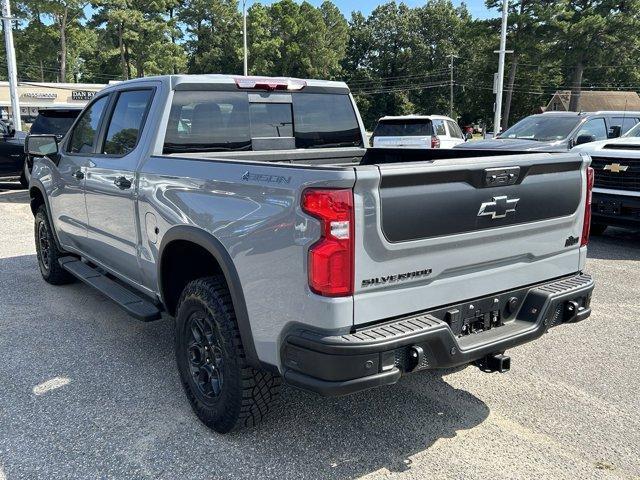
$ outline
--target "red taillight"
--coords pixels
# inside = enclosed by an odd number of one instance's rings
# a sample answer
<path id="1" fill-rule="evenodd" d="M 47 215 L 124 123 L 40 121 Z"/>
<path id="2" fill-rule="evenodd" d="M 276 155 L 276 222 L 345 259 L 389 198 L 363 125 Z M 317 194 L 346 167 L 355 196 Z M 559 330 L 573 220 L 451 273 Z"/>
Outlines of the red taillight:
<path id="1" fill-rule="evenodd" d="M 581 240 L 581 246 L 586 246 L 589 241 L 590 230 L 591 220 L 592 198 L 592 192 L 594 184 L 594 170 L 591 166 L 587 168 L 586 183 L 586 197 L 583 228 Z"/>
<path id="2" fill-rule="evenodd" d="M 431 148 L 440 148 L 440 141 L 438 137 L 436 136 L 432 136 L 431 139 Z"/>
<path id="3" fill-rule="evenodd" d="M 302 207 L 305 212 L 321 221 L 321 238 L 310 247 L 308 255 L 308 276 L 310 289 L 320 295 L 333 297 L 351 295 L 353 291 L 353 192 L 349 189 L 309 189 L 304 191 L 302 198 Z"/>

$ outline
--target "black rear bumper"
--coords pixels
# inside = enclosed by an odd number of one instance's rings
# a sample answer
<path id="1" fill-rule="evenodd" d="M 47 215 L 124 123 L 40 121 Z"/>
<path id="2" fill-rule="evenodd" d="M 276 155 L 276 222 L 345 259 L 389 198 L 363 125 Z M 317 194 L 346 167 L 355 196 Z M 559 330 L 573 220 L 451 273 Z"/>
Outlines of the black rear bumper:
<path id="1" fill-rule="evenodd" d="M 640 197 L 628 195 L 621 195 L 597 192 L 594 192 L 592 203 L 592 222 L 598 224 L 632 228 L 640 228 Z"/>
<path id="2" fill-rule="evenodd" d="M 471 363 L 487 356 L 536 339 L 550 328 L 565 323 L 581 321 L 591 315 L 590 304 L 594 283 L 589 275 L 581 273 L 553 281 L 467 302 L 372 325 L 344 335 L 328 335 L 304 329 L 297 329 L 288 333 L 281 351 L 285 382 L 327 396 L 345 395 L 377 386 L 395 383 L 403 373 L 417 370 L 453 367 Z M 491 303 L 497 305 L 494 310 L 465 319 L 466 312 Z M 515 306 L 508 302 L 516 298 Z"/>

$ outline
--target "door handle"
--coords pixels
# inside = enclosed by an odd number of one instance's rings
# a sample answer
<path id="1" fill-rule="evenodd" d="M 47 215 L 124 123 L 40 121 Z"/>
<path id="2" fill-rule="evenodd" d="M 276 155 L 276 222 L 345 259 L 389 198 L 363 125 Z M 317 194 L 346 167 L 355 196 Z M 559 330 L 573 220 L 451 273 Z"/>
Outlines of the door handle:
<path id="1" fill-rule="evenodd" d="M 84 178 L 84 174 L 81 170 L 77 170 L 73 172 L 72 175 L 75 179 L 80 180 Z"/>
<path id="2" fill-rule="evenodd" d="M 123 176 L 119 177 L 118 177 L 114 180 L 114 184 L 120 189 L 123 190 L 131 188 L 132 184 L 131 180 L 128 179 Z"/>

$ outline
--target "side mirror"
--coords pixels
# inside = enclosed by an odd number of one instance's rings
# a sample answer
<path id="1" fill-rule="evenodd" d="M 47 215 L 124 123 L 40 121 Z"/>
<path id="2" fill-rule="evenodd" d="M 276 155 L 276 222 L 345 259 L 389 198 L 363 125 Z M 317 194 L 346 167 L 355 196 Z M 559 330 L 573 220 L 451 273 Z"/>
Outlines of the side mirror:
<path id="1" fill-rule="evenodd" d="M 622 127 L 619 125 L 615 125 L 610 127 L 609 131 L 608 138 L 616 138 L 620 137 L 622 132 L 621 131 Z"/>
<path id="2" fill-rule="evenodd" d="M 13 126 L 9 126 L 8 129 L 7 136 L 10 137 L 14 137 L 16 132 L 15 128 Z"/>
<path id="3" fill-rule="evenodd" d="M 39 157 L 57 155 L 59 151 L 58 140 L 55 135 L 41 135 L 35 134 L 33 135 L 28 135 L 25 139 L 25 152 L 28 156 Z"/>
<path id="4" fill-rule="evenodd" d="M 469 132 L 468 131 L 465 135 L 465 141 L 468 141 L 473 139 L 473 134 Z"/>
<path id="5" fill-rule="evenodd" d="M 593 142 L 597 139 L 594 135 L 590 135 L 586 134 L 588 135 L 579 135 L 576 140 L 575 142 L 575 146 L 587 143 Z"/>

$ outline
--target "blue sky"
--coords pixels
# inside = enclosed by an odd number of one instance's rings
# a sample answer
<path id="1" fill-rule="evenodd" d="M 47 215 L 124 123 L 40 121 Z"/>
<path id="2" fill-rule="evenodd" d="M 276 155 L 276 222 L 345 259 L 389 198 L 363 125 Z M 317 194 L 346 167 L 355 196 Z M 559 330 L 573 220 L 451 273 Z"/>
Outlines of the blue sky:
<path id="1" fill-rule="evenodd" d="M 332 0 L 341 10 L 347 19 L 349 19 L 352 11 L 358 10 L 367 16 L 377 6 L 386 2 L 388 0 Z M 499 17 L 501 13 L 497 10 L 491 10 L 487 9 L 483 0 L 465 0 L 467 7 L 474 18 L 482 18 L 480 19 Z M 425 4 L 427 0 L 395 0 L 404 3 L 412 7 L 419 6 Z M 247 0 L 247 7 L 258 2 L 265 4 L 270 4 L 277 0 Z M 90 5 L 85 8 L 85 16 L 90 17 L 93 11 Z M 320 5 L 323 0 L 306 0 L 315 5 Z M 463 0 L 452 0 L 456 6 L 461 4 Z M 242 5 L 242 0 L 238 3 Z"/>
<path id="2" fill-rule="evenodd" d="M 348 19 L 352 11 L 359 10 L 368 15 L 376 6 L 387 2 L 384 0 L 332 0 L 341 10 Z M 484 0 L 467 0 L 466 3 L 469 10 L 474 18 L 488 18 L 500 16 L 500 12 L 496 10 L 488 10 L 485 5 Z M 426 0 L 403 0 L 408 6 L 418 6 L 426 3 Z M 315 5 L 322 4 L 322 0 L 306 0 Z M 273 0 L 261 0 L 261 3 L 273 3 Z M 454 5 L 459 5 L 462 0 L 453 0 Z M 250 5 L 255 2 L 248 0 L 246 4 Z"/>

